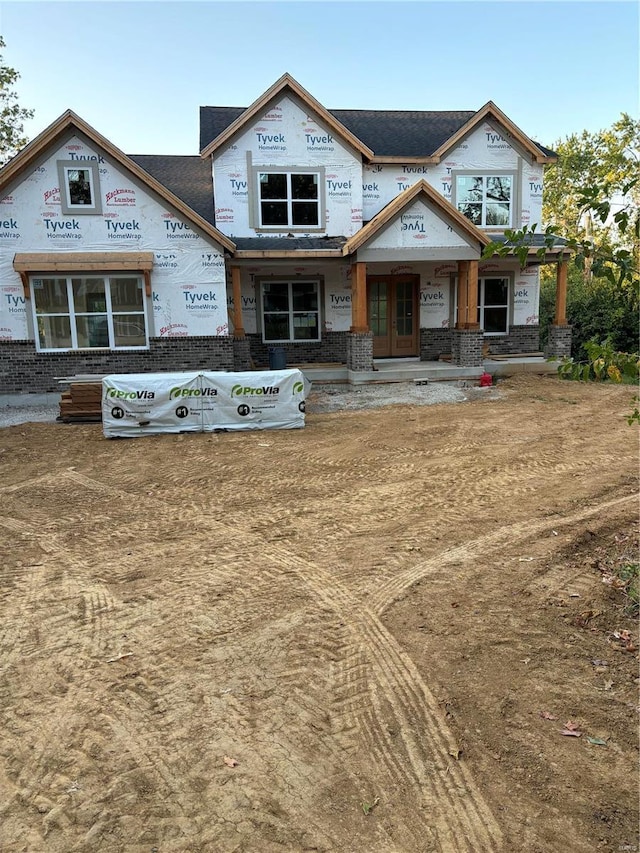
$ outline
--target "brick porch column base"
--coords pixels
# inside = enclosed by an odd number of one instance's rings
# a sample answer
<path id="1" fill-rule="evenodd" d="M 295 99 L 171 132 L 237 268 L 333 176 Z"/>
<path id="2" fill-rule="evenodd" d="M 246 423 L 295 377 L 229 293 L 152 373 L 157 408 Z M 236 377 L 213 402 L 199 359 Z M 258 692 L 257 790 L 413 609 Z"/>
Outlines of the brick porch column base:
<path id="1" fill-rule="evenodd" d="M 369 371 L 373 370 L 373 332 L 350 332 L 347 337 L 347 368 L 354 371 Z"/>
<path id="2" fill-rule="evenodd" d="M 245 337 L 243 338 L 234 338 L 233 345 L 234 371 L 246 371 L 251 369 L 250 342 L 249 338 Z"/>
<path id="3" fill-rule="evenodd" d="M 572 327 L 568 325 L 550 325 L 547 344 L 545 348 L 544 353 L 546 358 L 559 358 L 570 357 L 571 353 L 572 333 Z"/>
<path id="4" fill-rule="evenodd" d="M 458 329 L 454 328 L 451 333 L 451 344 L 452 362 L 458 366 L 467 367 L 483 367 L 482 349 L 483 343 L 483 332 L 479 329 Z"/>

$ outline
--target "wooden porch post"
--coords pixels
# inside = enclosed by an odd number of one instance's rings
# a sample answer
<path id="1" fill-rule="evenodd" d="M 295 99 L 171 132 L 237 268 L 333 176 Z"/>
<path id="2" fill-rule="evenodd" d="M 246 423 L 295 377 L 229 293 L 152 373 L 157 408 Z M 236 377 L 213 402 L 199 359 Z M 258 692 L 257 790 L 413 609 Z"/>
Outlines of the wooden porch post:
<path id="1" fill-rule="evenodd" d="M 567 281 L 568 261 L 562 260 L 557 262 L 557 274 L 556 291 L 555 312 L 554 325 L 563 326 L 567 326 L 566 311 L 567 285 Z"/>
<path id="2" fill-rule="evenodd" d="M 245 339 L 245 331 L 243 326 L 242 311 L 241 282 L 241 268 L 233 265 L 231 268 L 232 281 L 234 337 L 238 339 Z"/>
<path id="3" fill-rule="evenodd" d="M 467 313 L 466 328 L 479 328 L 478 315 L 478 261 L 473 260 L 468 263 L 467 290 Z"/>
<path id="4" fill-rule="evenodd" d="M 477 317 L 478 305 L 478 260 L 458 261 L 458 297 L 456 323 L 455 327 L 461 329 L 478 329 L 479 325 Z"/>
<path id="5" fill-rule="evenodd" d="M 355 262 L 351 268 L 351 277 L 352 293 L 351 297 L 352 311 L 352 324 L 350 328 L 350 332 L 355 333 L 361 333 L 369 331 L 367 320 L 367 300 L 366 277 L 366 263 L 362 262 Z"/>
<path id="6" fill-rule="evenodd" d="M 469 289 L 469 261 L 458 261 L 457 313 L 455 327 L 461 329 L 466 327 L 468 307 Z"/>

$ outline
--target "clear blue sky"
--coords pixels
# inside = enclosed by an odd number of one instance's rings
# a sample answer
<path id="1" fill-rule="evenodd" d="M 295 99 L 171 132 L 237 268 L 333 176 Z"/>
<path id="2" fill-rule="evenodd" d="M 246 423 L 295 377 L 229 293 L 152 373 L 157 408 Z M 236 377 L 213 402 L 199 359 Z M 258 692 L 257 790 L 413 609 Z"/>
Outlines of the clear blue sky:
<path id="1" fill-rule="evenodd" d="M 286 71 L 327 108 L 472 110 L 492 99 L 526 134 L 549 146 L 571 134 L 608 128 L 624 111 L 637 117 L 639 106 L 639 3 L 539 0 L 535 2 L 467 0 L 396 2 L 242 2 L 85 2 L 25 2 L 0 2 L 0 31 L 6 43 L 3 60 L 22 74 L 16 88 L 22 106 L 36 109 L 25 129 L 31 139 L 69 107 L 127 153 L 197 154 L 199 145 L 198 112 L 199 105 L 247 106 Z"/>

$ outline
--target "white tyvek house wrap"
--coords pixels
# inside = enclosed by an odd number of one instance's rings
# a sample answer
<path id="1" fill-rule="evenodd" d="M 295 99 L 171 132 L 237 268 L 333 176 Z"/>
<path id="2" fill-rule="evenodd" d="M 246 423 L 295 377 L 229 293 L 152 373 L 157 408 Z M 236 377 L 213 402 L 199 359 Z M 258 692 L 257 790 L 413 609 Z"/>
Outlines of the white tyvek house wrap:
<path id="1" fill-rule="evenodd" d="M 543 180 L 544 170 L 542 164 L 525 164 L 523 168 L 522 181 L 522 185 L 521 226 L 530 225 L 538 225 L 537 231 L 543 230 L 542 223 L 542 206 Z"/>
<path id="2" fill-rule="evenodd" d="M 399 194 L 423 178 L 448 201 L 452 203 L 452 171 L 457 170 L 478 170 L 480 174 L 493 170 L 510 170 L 514 172 L 518 186 L 519 207 L 514 211 L 515 219 L 512 227 L 542 222 L 542 198 L 543 166 L 523 160 L 506 139 L 502 137 L 492 124 L 485 122 L 471 133 L 464 142 L 446 154 L 442 161 L 435 166 L 419 165 L 372 165 L 363 167 L 363 218 L 367 222 Z"/>
<path id="3" fill-rule="evenodd" d="M 313 116 L 306 113 L 294 100 L 285 96 L 235 139 L 232 145 L 215 154 L 213 166 L 216 225 L 221 231 L 231 237 L 257 236 L 255 230 L 250 224 L 250 209 L 255 191 L 252 186 L 253 174 L 248 168 L 247 152 L 251 153 L 252 167 L 274 167 L 290 169 L 297 167 L 325 167 L 325 183 L 324 190 L 326 227 L 324 233 L 333 236 L 351 236 L 362 226 L 362 168 L 360 158 L 328 128 Z M 289 230 L 263 229 L 264 236 L 286 236 Z M 296 236 L 304 236 L 303 232 L 296 230 Z M 310 233 L 318 237 L 318 230 Z"/>
<path id="4" fill-rule="evenodd" d="M 187 335 L 226 335 L 228 331 L 224 259 L 219 247 L 194 231 L 176 214 L 130 178 L 122 167 L 115 165 L 99 151 L 74 138 L 61 147 L 31 173 L 11 194 L 0 201 L 0 330 L 0 336 L 12 340 L 29 338 L 21 280 L 11 265 L 15 252 L 151 251 L 155 254 L 151 277 L 153 293 L 150 315 L 150 336 Z M 90 159 L 98 163 L 102 206 L 102 214 L 64 215 L 61 208 L 57 160 Z"/>
<path id="5" fill-rule="evenodd" d="M 103 377 L 102 410 L 103 430 L 105 437 L 137 437 L 162 433 L 207 432 L 218 430 L 301 429 L 305 424 L 305 399 L 312 387 L 299 370 L 290 370 L 230 373 L 204 372 L 148 374 L 119 374 Z"/>
<path id="6" fill-rule="evenodd" d="M 333 267 L 325 277 L 323 323 L 326 332 L 340 332 L 349 331 L 352 324 L 352 296 L 351 267 L 347 265 L 342 265 L 337 268 Z"/>
<path id="7" fill-rule="evenodd" d="M 539 325 L 539 267 L 528 267 L 516 272 L 514 284 L 513 325 Z"/>
<path id="8" fill-rule="evenodd" d="M 439 248 L 468 248 L 469 243 L 444 221 L 442 216 L 421 200 L 417 200 L 393 219 L 379 234 L 366 244 L 366 249 L 388 249 L 418 247 Z"/>

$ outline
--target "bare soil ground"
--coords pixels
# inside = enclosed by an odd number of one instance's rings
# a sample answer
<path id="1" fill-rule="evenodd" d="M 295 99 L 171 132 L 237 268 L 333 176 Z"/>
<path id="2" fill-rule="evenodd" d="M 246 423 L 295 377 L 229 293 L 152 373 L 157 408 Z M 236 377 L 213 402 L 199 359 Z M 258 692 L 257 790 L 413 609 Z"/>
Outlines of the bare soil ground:
<path id="1" fill-rule="evenodd" d="M 550 377 L 510 379 L 500 384 L 501 395 L 459 404 L 392 407 L 308 415 L 305 430 L 105 440 L 100 425 L 27 424 L 0 430 L 2 568 L 0 578 L 0 852 L 5 853 L 121 853 L 335 851 L 342 853 L 482 853 L 583 853 L 638 850 L 637 768 L 638 682 L 636 630 L 621 593 L 601 582 L 612 567 L 638 559 L 638 438 L 623 418 L 632 397 L 628 388 L 567 383 Z"/>

